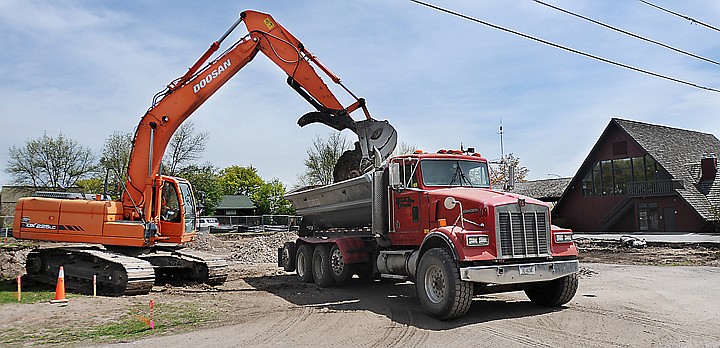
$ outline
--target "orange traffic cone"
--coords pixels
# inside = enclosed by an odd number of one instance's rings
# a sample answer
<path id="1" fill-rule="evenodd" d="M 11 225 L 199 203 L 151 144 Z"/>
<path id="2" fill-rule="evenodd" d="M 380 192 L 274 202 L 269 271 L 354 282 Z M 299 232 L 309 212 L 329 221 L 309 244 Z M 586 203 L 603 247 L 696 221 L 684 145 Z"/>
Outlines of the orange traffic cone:
<path id="1" fill-rule="evenodd" d="M 67 303 L 68 301 L 65 296 L 65 287 L 64 274 L 64 270 L 63 266 L 60 266 L 59 274 L 56 287 L 56 292 L 54 300 L 49 301 L 52 303 Z"/>

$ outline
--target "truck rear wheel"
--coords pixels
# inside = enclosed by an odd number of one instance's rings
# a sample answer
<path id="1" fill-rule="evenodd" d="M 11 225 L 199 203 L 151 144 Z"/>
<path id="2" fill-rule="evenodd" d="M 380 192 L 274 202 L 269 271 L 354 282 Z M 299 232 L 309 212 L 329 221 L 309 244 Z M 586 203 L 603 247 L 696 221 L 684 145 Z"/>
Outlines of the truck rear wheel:
<path id="1" fill-rule="evenodd" d="M 282 259 L 283 269 L 287 272 L 291 272 L 295 270 L 296 254 L 295 256 L 296 246 L 294 242 L 286 242 L 283 246 L 281 257 Z"/>
<path id="2" fill-rule="evenodd" d="M 309 283 L 313 282 L 314 278 L 313 277 L 312 261 L 313 257 L 313 246 L 309 244 L 301 244 L 297 249 L 296 263 L 298 279 L 302 282 Z"/>
<path id="3" fill-rule="evenodd" d="M 334 284 L 334 280 L 330 263 L 330 245 L 322 244 L 317 246 L 313 254 L 312 263 L 313 276 L 317 285 L 321 287 L 329 287 Z"/>
<path id="4" fill-rule="evenodd" d="M 457 318 L 466 314 L 470 307 L 473 294 L 473 283 L 460 280 L 459 268 L 456 262 L 448 251 L 442 248 L 433 248 L 426 252 L 422 257 L 419 264 L 416 280 L 417 293 L 421 303 L 430 316 L 442 320 Z"/>
<path id="5" fill-rule="evenodd" d="M 352 277 L 351 265 L 345 263 L 342 253 L 337 244 L 333 244 L 330 250 L 330 259 L 331 273 L 336 285 L 342 285 L 347 283 Z"/>
<path id="6" fill-rule="evenodd" d="M 564 277 L 550 281 L 540 283 L 524 291 L 533 304 L 545 307 L 553 307 L 560 306 L 569 302 L 576 294 L 578 286 L 578 274 L 576 273 Z"/>

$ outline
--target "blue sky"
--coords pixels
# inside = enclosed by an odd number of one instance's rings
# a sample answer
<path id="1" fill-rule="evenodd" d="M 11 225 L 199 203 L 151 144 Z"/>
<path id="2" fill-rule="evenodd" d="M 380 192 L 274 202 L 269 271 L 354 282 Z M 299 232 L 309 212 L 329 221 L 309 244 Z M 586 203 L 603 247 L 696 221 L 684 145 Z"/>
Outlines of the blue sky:
<path id="1" fill-rule="evenodd" d="M 612 116 L 712 133 L 720 134 L 720 94 L 696 89 L 615 67 L 400 0 L 320 1 L 38 1 L 0 0 L 0 114 L 0 161 L 4 169 L 9 148 L 46 134 L 62 133 L 99 153 L 105 139 L 115 131 L 132 132 L 157 91 L 182 74 L 235 20 L 240 10 L 253 9 L 270 13 L 334 71 L 355 94 L 365 98 L 374 118 L 387 119 L 396 127 L 401 141 L 414 144 L 427 151 L 470 145 L 490 159 L 500 158 L 499 124 L 503 120 L 505 153 L 514 153 L 529 170 L 529 179 L 573 176 Z M 260 54 L 190 117 L 197 129 L 211 134 L 202 161 L 221 167 L 254 165 L 265 179 L 278 178 L 291 187 L 304 168 L 303 161 L 315 135 L 325 136 L 333 130 L 318 124 L 299 129 L 296 119 L 313 108 L 286 85 L 284 73 Z M 433 4 L 599 56 L 710 87 L 720 88 L 719 67 L 645 43 L 525 0 L 433 1 Z M 720 60 L 720 33 L 670 15 L 636 1 L 547 0 L 552 4 L 711 59 Z M 657 4 L 720 27 L 720 2 L 710 0 L 686 2 L 653 0 Z M 241 25 L 223 47 L 246 33 Z M 347 106 L 351 101 L 342 90 L 332 88 Z M 10 177 L 2 171 L 0 184 L 10 184 Z"/>

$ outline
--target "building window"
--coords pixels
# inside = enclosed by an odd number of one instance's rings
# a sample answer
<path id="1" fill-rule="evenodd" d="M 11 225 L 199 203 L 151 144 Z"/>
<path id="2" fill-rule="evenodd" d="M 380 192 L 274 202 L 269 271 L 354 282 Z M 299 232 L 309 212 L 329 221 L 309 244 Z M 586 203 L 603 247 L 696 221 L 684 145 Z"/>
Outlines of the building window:
<path id="1" fill-rule="evenodd" d="M 633 175 L 631 161 L 630 157 L 625 159 L 613 160 L 613 170 L 614 192 L 616 194 L 626 194 L 626 183 L 633 181 Z"/>
<path id="2" fill-rule="evenodd" d="M 600 194 L 603 195 L 610 195 L 614 194 L 613 176 L 612 165 L 612 160 L 605 160 L 600 162 L 601 174 L 602 186 Z"/>
<path id="3" fill-rule="evenodd" d="M 640 231 L 659 231 L 659 220 L 658 207 L 657 203 L 638 203 L 638 211 L 639 227 Z"/>
<path id="4" fill-rule="evenodd" d="M 591 168 L 583 178 L 582 187 L 584 196 L 619 195 L 624 195 L 627 191 L 627 183 L 632 182 L 652 181 L 657 179 L 657 164 L 651 156 L 647 154 L 641 157 L 637 157 L 606 160 L 595 162 Z"/>
<path id="5" fill-rule="evenodd" d="M 627 141 L 620 141 L 618 142 L 614 142 L 612 145 L 613 151 L 613 155 L 616 156 L 625 155 L 628 153 L 627 146 Z"/>

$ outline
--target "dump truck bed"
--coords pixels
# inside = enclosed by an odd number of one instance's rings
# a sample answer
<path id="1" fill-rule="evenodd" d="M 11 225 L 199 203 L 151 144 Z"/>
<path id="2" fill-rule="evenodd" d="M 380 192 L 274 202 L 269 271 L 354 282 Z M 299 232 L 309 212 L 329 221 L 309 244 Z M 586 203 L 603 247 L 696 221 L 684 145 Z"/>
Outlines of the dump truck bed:
<path id="1" fill-rule="evenodd" d="M 285 198 L 291 201 L 298 214 L 303 217 L 303 225 L 311 226 L 315 229 L 348 228 L 367 227 L 371 226 L 372 204 L 372 172 L 364 175 L 329 185 L 307 189 L 302 189 L 286 194 Z"/>

